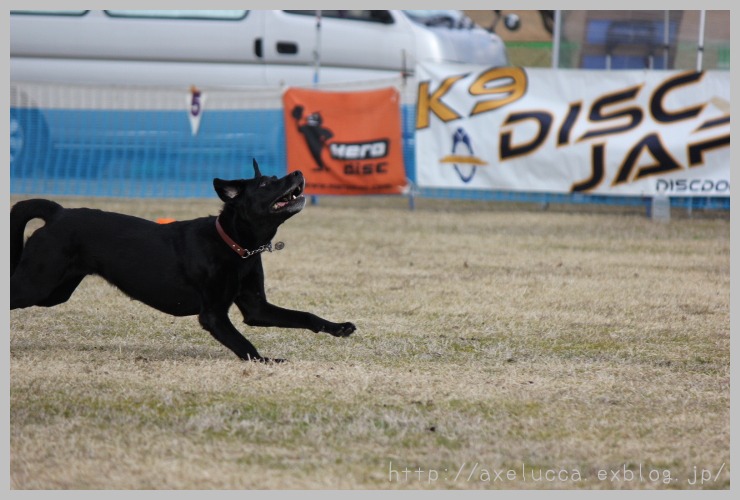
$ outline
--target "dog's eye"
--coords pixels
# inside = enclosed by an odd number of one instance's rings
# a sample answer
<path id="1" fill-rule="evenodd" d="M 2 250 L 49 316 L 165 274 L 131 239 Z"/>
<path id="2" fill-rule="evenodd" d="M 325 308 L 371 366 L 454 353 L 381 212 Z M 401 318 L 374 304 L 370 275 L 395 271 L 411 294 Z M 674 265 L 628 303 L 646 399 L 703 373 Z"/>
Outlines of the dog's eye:
<path id="1" fill-rule="evenodd" d="M 259 184 L 260 189 L 261 188 L 266 186 L 267 185 L 267 181 L 266 180 L 262 180 Z"/>

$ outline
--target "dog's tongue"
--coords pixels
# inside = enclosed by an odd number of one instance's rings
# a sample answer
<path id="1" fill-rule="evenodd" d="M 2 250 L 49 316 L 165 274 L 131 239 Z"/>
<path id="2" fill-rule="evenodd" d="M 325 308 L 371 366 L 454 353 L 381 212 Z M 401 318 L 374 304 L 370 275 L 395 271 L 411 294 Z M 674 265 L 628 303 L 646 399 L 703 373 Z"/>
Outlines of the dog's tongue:
<path id="1" fill-rule="evenodd" d="M 276 208 L 274 209 L 279 209 L 285 206 L 290 202 L 286 201 L 280 201 L 276 203 L 275 203 L 274 207 Z"/>

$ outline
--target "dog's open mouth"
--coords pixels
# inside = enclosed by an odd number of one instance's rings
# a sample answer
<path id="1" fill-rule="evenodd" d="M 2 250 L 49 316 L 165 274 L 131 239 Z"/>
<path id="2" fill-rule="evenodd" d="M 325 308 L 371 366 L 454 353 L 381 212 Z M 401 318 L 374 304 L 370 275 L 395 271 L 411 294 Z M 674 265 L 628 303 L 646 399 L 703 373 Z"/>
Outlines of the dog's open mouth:
<path id="1" fill-rule="evenodd" d="M 299 184 L 293 187 L 287 192 L 271 203 L 271 211 L 276 212 L 292 209 L 301 209 L 305 201 L 303 194 L 304 186 L 305 183 L 302 179 Z"/>

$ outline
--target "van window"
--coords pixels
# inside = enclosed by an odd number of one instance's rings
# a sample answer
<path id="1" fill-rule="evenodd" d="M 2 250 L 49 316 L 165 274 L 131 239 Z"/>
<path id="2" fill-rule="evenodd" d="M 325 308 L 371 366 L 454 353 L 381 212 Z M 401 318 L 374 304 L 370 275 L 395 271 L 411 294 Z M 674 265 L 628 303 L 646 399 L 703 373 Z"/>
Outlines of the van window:
<path id="1" fill-rule="evenodd" d="M 244 10 L 106 10 L 105 13 L 112 17 L 145 18 L 203 20 L 240 20 L 245 18 L 248 11 Z"/>
<path id="2" fill-rule="evenodd" d="M 16 14 L 25 15 L 50 15 L 73 16 L 81 16 L 87 13 L 87 10 L 11 10 L 10 13 L 16 15 Z"/>
<path id="3" fill-rule="evenodd" d="M 321 10 L 321 17 L 372 22 L 386 24 L 391 24 L 395 21 L 387 10 Z M 292 14 L 307 15 L 316 16 L 317 10 L 285 10 L 284 12 Z"/>

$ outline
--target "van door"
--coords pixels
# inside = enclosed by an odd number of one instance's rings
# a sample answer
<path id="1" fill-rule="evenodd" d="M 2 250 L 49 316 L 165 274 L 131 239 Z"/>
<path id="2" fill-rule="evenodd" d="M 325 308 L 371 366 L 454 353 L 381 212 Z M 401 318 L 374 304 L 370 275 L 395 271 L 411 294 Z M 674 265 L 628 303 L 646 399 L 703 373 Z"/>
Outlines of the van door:
<path id="1" fill-rule="evenodd" d="M 191 80 L 198 85 L 236 85 L 261 86 L 265 83 L 259 44 L 264 29 L 262 11 L 225 10 L 107 10 L 107 14 L 112 23 L 117 22 L 116 30 L 125 27 L 140 36 L 141 41 L 133 41 L 133 47 L 124 50 L 142 49 L 141 60 L 154 59 L 168 63 L 171 71 L 192 73 Z"/>
<path id="2" fill-rule="evenodd" d="M 408 52 L 413 50 L 413 39 L 407 23 L 396 18 L 396 12 L 384 10 L 321 10 L 320 29 L 317 29 L 317 11 L 265 11 L 265 29 L 264 50 L 267 84 L 287 83 L 304 85 L 314 83 L 317 47 L 320 59 L 319 82 L 356 80 L 398 74 L 412 58 Z"/>

